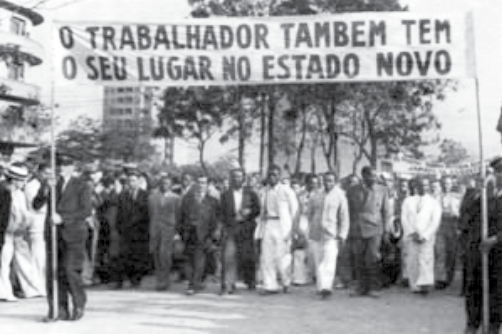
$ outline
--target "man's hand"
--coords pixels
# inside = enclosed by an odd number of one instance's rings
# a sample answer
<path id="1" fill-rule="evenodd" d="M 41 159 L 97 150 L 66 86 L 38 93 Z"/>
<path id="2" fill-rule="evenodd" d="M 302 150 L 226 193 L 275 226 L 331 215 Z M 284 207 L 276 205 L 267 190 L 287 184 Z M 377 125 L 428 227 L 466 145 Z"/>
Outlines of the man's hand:
<path id="1" fill-rule="evenodd" d="M 339 237 L 338 239 L 337 237 L 338 243 L 338 245 L 339 249 L 343 249 L 345 247 L 346 241 L 345 239 Z"/>
<path id="2" fill-rule="evenodd" d="M 60 225 L 64 222 L 63 221 L 60 215 L 56 213 L 55 213 L 53 217 L 52 221 L 54 225 Z"/>
<path id="3" fill-rule="evenodd" d="M 480 246 L 479 246 L 481 251 L 486 253 L 490 251 L 493 246 L 498 242 L 498 240 L 497 236 L 491 236 L 486 239 L 481 241 Z"/>

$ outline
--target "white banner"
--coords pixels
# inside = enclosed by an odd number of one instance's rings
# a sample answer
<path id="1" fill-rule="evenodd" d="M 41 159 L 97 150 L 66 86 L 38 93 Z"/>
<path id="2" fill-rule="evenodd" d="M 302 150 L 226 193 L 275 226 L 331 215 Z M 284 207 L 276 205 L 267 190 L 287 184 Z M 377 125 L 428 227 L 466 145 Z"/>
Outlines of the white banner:
<path id="1" fill-rule="evenodd" d="M 471 77 L 475 76 L 471 14 L 387 12 L 316 16 L 249 18 L 222 18 L 194 19 L 165 24 L 106 23 L 100 22 L 79 23 L 57 22 L 54 31 L 55 69 L 57 82 L 91 82 L 102 85 L 133 85 L 171 86 L 333 82 L 350 81 L 375 81 Z"/>

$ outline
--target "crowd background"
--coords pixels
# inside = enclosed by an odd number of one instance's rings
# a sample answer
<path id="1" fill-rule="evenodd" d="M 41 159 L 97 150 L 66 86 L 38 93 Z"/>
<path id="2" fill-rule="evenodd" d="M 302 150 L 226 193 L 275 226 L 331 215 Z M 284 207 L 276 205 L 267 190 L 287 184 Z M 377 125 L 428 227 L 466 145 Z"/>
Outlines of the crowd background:
<path id="1" fill-rule="evenodd" d="M 106 284 L 113 288 L 122 288 L 123 276 L 130 276 L 133 287 L 139 285 L 144 275 L 154 274 L 155 268 L 161 266 L 159 261 L 167 261 L 162 273 L 157 273 L 159 290 L 169 289 L 171 279 L 179 281 L 186 280 L 186 263 L 185 245 L 176 228 L 161 231 L 152 226 L 152 216 L 151 199 L 158 193 L 168 191 L 180 201 L 195 183 L 197 172 L 191 168 L 185 171 L 179 170 L 174 173 L 139 171 L 135 165 L 124 166 L 120 169 L 111 169 L 81 165 L 76 174 L 87 182 L 92 191 L 93 214 L 86 220 L 89 233 L 85 255 L 85 263 L 82 275 L 85 286 Z M 46 207 L 36 211 L 29 204 L 42 184 L 48 180 L 50 169 L 47 165 L 38 165 L 28 162 L 29 174 L 21 185 L 26 198 L 26 220 L 15 229 L 16 239 L 12 264 L 1 263 L 2 275 L 8 275 L 12 290 L 4 287 L 0 291 L 0 299 L 7 300 L 46 296 L 45 282 L 46 260 L 43 224 Z M 462 201 L 466 192 L 471 195 L 476 185 L 474 178 L 461 183 L 456 177 L 449 176 L 442 178 L 426 178 L 425 190 L 444 205 L 449 206 L 452 224 L 441 224 L 436 233 L 435 244 L 435 289 L 443 289 L 450 285 L 462 263 L 463 245 L 459 226 Z M 411 195 L 408 179 L 399 179 L 388 173 L 378 173 L 378 183 L 387 189 L 392 214 L 393 232 L 391 238 L 382 242 L 378 276 L 383 288 L 397 283 L 406 287 L 409 283 L 405 268 L 406 252 L 401 221 L 401 212 L 404 200 Z M 286 174 L 281 177 L 280 182 L 294 191 L 300 204 L 298 217 L 299 225 L 295 230 L 291 249 L 292 263 L 292 284 L 307 285 L 315 282 L 314 260 L 308 245 L 308 222 L 300 218 L 306 211 L 305 195 L 323 187 L 321 175 L 306 174 L 295 177 Z M 351 251 L 351 235 L 338 254 L 336 276 L 333 287 L 339 289 L 353 287 L 357 282 L 356 266 Z M 144 214 L 125 231 L 117 227 L 117 219 L 130 213 L 125 211 L 129 204 L 121 202 L 121 194 L 125 194 L 131 187 L 131 181 L 144 192 Z M 204 280 L 220 282 L 222 278 L 222 260 L 221 241 L 217 240 L 205 265 Z M 230 186 L 230 176 L 219 179 L 208 177 L 208 192 L 217 200 Z M 247 174 L 244 186 L 261 195 L 268 181 L 257 174 Z M 361 183 L 360 175 L 353 174 L 336 181 L 345 192 Z M 118 260 L 123 255 L 124 243 L 128 244 L 130 263 Z M 259 253 L 260 231 L 259 223 L 253 235 Z M 260 286 L 262 279 L 258 264 L 256 284 Z M 243 279 L 244 270 L 239 267 L 239 278 Z M 2 170 L 2 183 L 4 183 L 6 170 Z M 159 248 L 164 260 L 158 257 Z M 258 263 L 259 255 L 255 255 Z M 450 200 L 445 204 L 445 198 Z"/>

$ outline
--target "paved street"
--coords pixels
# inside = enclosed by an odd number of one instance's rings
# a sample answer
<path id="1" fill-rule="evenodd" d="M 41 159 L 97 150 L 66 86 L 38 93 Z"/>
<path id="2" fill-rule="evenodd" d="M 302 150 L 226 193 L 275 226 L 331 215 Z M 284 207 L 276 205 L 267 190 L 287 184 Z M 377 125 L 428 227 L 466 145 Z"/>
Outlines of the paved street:
<path id="1" fill-rule="evenodd" d="M 85 317 L 78 323 L 61 322 L 49 324 L 39 322 L 47 310 L 45 299 L 23 300 L 16 303 L 0 303 L 0 334 L 16 333 L 59 334 L 97 333 L 102 334 L 150 333 L 208 334 L 255 333 L 348 333 L 354 334 L 377 333 L 387 334 L 414 333 L 461 333 L 464 321 L 463 299 L 457 296 L 457 287 L 443 292 L 435 292 L 427 297 L 416 296 L 400 288 L 387 289 L 381 299 L 350 298 L 347 291 L 338 291 L 329 301 L 321 301 L 314 294 L 313 287 L 294 288 L 290 295 L 261 296 L 245 291 L 237 295 L 221 297 L 216 294 L 217 286 L 211 283 L 204 293 L 190 297 L 183 295 L 184 284 L 175 284 L 172 291 L 160 293 L 153 291 L 153 281 L 149 277 L 139 290 L 108 291 L 102 287 L 89 289 L 89 304 Z"/>

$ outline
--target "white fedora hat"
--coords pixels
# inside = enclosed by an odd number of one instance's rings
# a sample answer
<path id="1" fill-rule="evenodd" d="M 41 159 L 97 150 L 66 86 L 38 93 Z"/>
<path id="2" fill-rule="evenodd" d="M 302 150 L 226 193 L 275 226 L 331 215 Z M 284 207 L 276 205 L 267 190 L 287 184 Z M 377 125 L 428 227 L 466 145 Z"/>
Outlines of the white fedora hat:
<path id="1" fill-rule="evenodd" d="M 5 176 L 12 179 L 17 180 L 25 180 L 28 176 L 28 170 L 26 167 L 17 165 L 11 165 L 7 170 L 5 173 Z"/>

